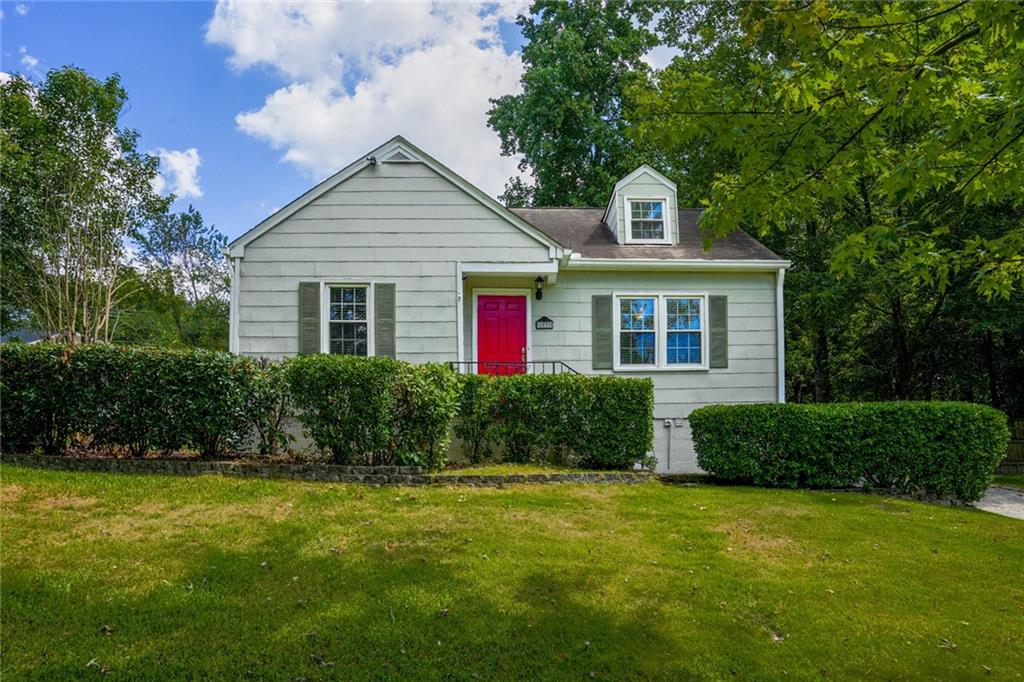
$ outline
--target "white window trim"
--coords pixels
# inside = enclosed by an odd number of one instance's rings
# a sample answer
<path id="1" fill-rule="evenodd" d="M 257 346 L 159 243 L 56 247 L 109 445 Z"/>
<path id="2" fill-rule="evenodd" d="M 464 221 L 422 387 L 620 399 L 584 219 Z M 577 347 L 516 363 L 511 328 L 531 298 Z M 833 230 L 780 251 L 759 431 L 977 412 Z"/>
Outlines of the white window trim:
<path id="1" fill-rule="evenodd" d="M 623 195 L 625 242 L 629 244 L 672 244 L 672 223 L 670 219 L 670 204 L 668 196 L 639 196 Z M 641 202 L 644 201 L 658 201 L 663 203 L 663 239 L 634 239 L 632 235 L 632 219 L 631 202 Z"/>
<path id="2" fill-rule="evenodd" d="M 374 282 L 363 280 L 355 281 L 332 280 L 328 281 L 321 281 L 320 297 L 321 307 L 321 319 L 323 323 L 321 327 L 321 353 L 330 354 L 330 327 L 331 321 L 329 316 L 330 292 L 331 287 L 365 287 L 367 291 L 367 313 L 366 317 L 367 327 L 367 357 L 373 357 L 375 353 L 374 322 Z"/>
<path id="3" fill-rule="evenodd" d="M 655 292 L 647 291 L 641 292 L 625 291 L 613 293 L 613 312 L 614 316 L 613 337 L 613 371 L 625 373 L 705 371 L 709 369 L 709 333 L 707 312 L 708 308 L 708 292 L 681 292 L 665 291 Z M 621 365 L 620 345 L 621 317 L 619 300 L 622 298 L 655 298 L 655 330 L 656 336 L 655 365 Z M 701 332 L 701 364 L 667 364 L 667 307 L 665 298 L 695 298 L 700 299 Z"/>
<path id="4" fill-rule="evenodd" d="M 485 295 L 524 296 L 526 300 L 526 362 L 528 363 L 532 360 L 532 303 L 533 291 L 528 289 L 506 288 L 474 288 L 472 294 L 472 342 L 471 355 L 473 363 L 478 363 L 478 296 Z M 478 365 L 474 364 L 473 369 L 474 374 L 478 369 Z M 529 364 L 527 364 L 527 373 L 531 372 Z"/>

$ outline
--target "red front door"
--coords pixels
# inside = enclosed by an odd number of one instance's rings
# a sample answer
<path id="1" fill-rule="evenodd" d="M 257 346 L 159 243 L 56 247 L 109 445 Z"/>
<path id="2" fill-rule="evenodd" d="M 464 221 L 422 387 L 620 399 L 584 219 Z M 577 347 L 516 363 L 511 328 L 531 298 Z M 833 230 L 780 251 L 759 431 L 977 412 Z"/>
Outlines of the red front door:
<path id="1" fill-rule="evenodd" d="M 526 350 L 527 340 L 526 297 L 521 295 L 479 295 L 477 301 L 477 357 L 480 373 L 495 374 L 514 374 L 525 373 Z"/>

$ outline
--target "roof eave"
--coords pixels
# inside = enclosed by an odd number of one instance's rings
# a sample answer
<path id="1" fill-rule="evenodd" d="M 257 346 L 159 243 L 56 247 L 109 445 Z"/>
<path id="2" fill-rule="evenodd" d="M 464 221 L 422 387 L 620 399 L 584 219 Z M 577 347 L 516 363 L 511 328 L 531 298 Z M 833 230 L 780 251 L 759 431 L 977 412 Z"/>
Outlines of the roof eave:
<path id="1" fill-rule="evenodd" d="M 636 259 L 614 258 L 590 258 L 574 256 L 564 264 L 568 269 L 591 270 L 660 270 L 683 271 L 748 271 L 771 272 L 791 267 L 791 261 L 779 259 L 721 259 L 717 260 L 699 259 Z"/>

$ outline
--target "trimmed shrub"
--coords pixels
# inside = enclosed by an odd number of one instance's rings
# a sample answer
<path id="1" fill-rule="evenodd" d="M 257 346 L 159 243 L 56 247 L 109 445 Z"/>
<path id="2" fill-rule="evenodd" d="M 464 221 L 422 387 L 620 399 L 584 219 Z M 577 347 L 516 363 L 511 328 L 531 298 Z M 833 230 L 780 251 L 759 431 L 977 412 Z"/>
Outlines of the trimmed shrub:
<path id="1" fill-rule="evenodd" d="M 369 358 L 329 355 L 309 355 L 287 360 L 286 367 L 289 389 L 300 420 L 319 448 L 330 451 L 333 461 L 344 464 L 353 463 L 383 464 L 402 463 L 437 467 L 443 464 L 449 437 L 448 431 L 457 403 L 457 385 L 454 373 L 446 367 L 434 365 L 415 366 L 393 359 L 377 357 Z"/>
<path id="2" fill-rule="evenodd" d="M 719 478 L 777 487 L 845 487 L 863 484 L 904 493 L 925 494 L 968 501 L 979 500 L 989 485 L 996 466 L 1005 455 L 1009 435 L 1005 415 L 992 407 L 961 402 L 885 402 L 881 403 L 716 405 L 694 410 L 689 419 L 699 466 Z"/>
<path id="3" fill-rule="evenodd" d="M 154 447 L 170 450 L 180 448 L 184 443 L 171 435 L 168 421 L 178 418 L 175 413 L 165 409 L 163 390 L 164 378 L 159 355 L 161 351 L 141 348 L 104 345 L 90 345 L 69 349 L 71 390 L 68 397 L 75 430 L 91 436 L 93 444 L 99 446 L 124 446 L 132 456 L 141 457 Z"/>
<path id="4" fill-rule="evenodd" d="M 404 465 L 421 465 L 435 470 L 445 464 L 451 436 L 451 426 L 458 405 L 459 387 L 457 375 L 446 365 L 429 364 L 420 366 L 406 365 L 398 377 L 396 388 L 397 409 L 394 418 L 396 463 Z"/>
<path id="5" fill-rule="evenodd" d="M 214 351 L 198 350 L 171 350 L 103 345 L 78 347 L 69 353 L 74 422 L 77 430 L 90 434 L 97 445 L 122 445 L 134 456 L 141 456 L 151 449 L 170 451 L 189 446 L 208 458 L 241 442 L 248 429 L 248 401 L 258 369 L 252 360 Z"/>
<path id="6" fill-rule="evenodd" d="M 252 438 L 253 444 L 260 455 L 272 455 L 287 447 L 294 437 L 286 429 L 286 420 L 290 413 L 290 396 L 284 363 L 270 361 L 265 357 L 257 361 L 259 370 L 255 373 L 249 396 L 248 411 L 252 427 Z"/>
<path id="7" fill-rule="evenodd" d="M 158 351 L 155 358 L 158 371 L 158 381 L 163 401 L 163 416 L 156 431 L 158 447 L 169 449 L 186 445 L 198 450 L 204 457 L 213 457 L 222 451 L 238 447 L 246 440 L 251 423 L 251 416 L 248 410 L 254 384 L 259 374 L 259 368 L 254 360 L 221 352 L 195 349 L 186 351 Z"/>
<path id="8" fill-rule="evenodd" d="M 505 460 L 515 462 L 537 462 L 596 469 L 625 469 L 645 459 L 653 441 L 653 383 L 649 380 L 560 374 L 556 375 L 462 376 L 461 404 L 454 432 L 464 441 L 468 458 L 476 463 L 490 457 L 495 447 L 503 451 Z"/>
<path id="9" fill-rule="evenodd" d="M 44 343 L 35 344 L 10 343 L 0 346 L 0 443 L 6 452 L 30 451 L 40 446 L 46 454 L 59 454 L 66 446 L 71 430 L 71 421 L 68 402 L 68 379 L 66 350 L 64 346 Z"/>
<path id="10" fill-rule="evenodd" d="M 480 375 L 473 374 L 459 376 L 459 399 L 458 416 L 454 423 L 453 432 L 462 442 L 464 453 L 471 463 L 477 464 L 492 458 L 492 448 L 497 439 L 496 406 L 497 392 L 491 384 L 495 378 L 488 375 Z"/>
<path id="11" fill-rule="evenodd" d="M 99 344 L 74 347 L 43 344 L 20 347 L 6 346 L 2 349 L 3 365 L 2 413 L 5 448 L 24 451 L 38 445 L 50 454 L 61 454 L 72 432 L 90 437 L 94 446 L 125 447 L 132 456 L 142 456 L 151 449 L 174 450 L 189 446 L 209 458 L 238 443 L 248 430 L 247 400 L 258 369 L 253 361 L 223 353 L 198 350 L 167 350 Z"/>

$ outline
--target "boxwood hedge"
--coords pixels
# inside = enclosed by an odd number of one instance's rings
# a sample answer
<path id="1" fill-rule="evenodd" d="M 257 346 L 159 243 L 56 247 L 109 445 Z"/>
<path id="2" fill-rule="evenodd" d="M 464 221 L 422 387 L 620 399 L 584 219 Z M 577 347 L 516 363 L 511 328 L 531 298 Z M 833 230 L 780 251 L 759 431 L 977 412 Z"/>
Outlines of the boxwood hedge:
<path id="1" fill-rule="evenodd" d="M 882 489 L 971 501 L 979 500 L 990 483 L 995 468 L 1005 455 L 1009 435 L 1006 416 L 992 407 L 962 402 L 883 402 L 877 403 L 713 405 L 695 410 L 689 417 L 699 467 L 723 479 L 780 487 L 844 487 L 864 484 Z"/>
<path id="2" fill-rule="evenodd" d="M 469 375 L 461 377 L 462 388 L 459 413 L 454 432 L 462 440 L 465 453 L 472 462 L 501 458 L 513 462 L 538 462 L 597 469 L 627 469 L 644 460 L 653 445 L 653 384 L 650 380 L 602 376 L 592 377 L 571 374 L 525 375 L 505 376 Z"/>

